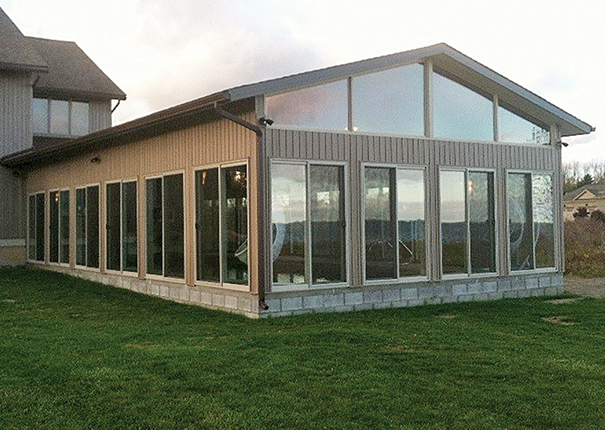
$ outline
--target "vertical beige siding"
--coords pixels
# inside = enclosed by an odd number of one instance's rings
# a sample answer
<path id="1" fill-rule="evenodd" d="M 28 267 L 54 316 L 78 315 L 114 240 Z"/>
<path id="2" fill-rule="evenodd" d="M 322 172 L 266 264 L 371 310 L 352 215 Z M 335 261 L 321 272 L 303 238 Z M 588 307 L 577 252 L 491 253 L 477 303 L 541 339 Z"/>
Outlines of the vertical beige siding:
<path id="1" fill-rule="evenodd" d="M 6 155 L 32 147 L 32 88 L 31 75 L 28 73 L 18 73 L 0 72 L 0 157 Z"/>
<path id="2" fill-rule="evenodd" d="M 257 160 L 257 137 L 254 133 L 226 119 L 220 119 L 140 139 L 134 142 L 90 152 L 61 162 L 37 168 L 29 172 L 26 182 L 27 192 L 67 187 L 71 189 L 71 261 L 73 267 L 75 254 L 75 187 L 93 183 L 101 183 L 101 241 L 100 260 L 103 273 L 106 259 L 105 240 L 106 211 L 105 206 L 105 181 L 137 178 L 138 182 L 138 209 L 139 277 L 143 278 L 146 272 L 145 237 L 145 177 L 176 171 L 184 172 L 185 204 L 184 208 L 185 236 L 185 282 L 191 286 L 195 279 L 194 242 L 195 198 L 194 169 L 201 167 L 236 161 L 247 162 L 249 171 L 249 203 L 250 225 L 249 238 L 250 260 L 249 273 L 251 292 L 258 293 L 259 262 L 255 251 L 259 245 L 258 216 L 257 197 L 258 193 Z M 245 113 L 244 119 L 254 121 L 253 113 Z M 100 157 L 100 163 L 91 163 L 91 157 Z"/>
<path id="3" fill-rule="evenodd" d="M 505 181 L 507 170 L 526 170 L 555 172 L 556 199 L 560 196 L 560 149 L 550 146 L 516 145 L 416 138 L 405 138 L 338 133 L 286 130 L 267 127 L 265 141 L 267 159 L 300 159 L 347 162 L 350 188 L 347 193 L 351 208 L 351 234 L 350 249 L 352 264 L 352 286 L 360 286 L 363 282 L 361 236 L 363 222 L 361 218 L 363 201 L 362 179 L 360 166 L 364 163 L 425 166 L 428 172 L 427 208 L 434 216 L 427 220 L 427 237 L 432 245 L 427 257 L 431 279 L 438 279 L 440 270 L 439 229 L 439 169 L 445 167 L 456 167 L 493 169 L 496 173 L 495 194 L 498 213 L 498 242 L 499 274 L 508 274 L 506 199 Z M 271 237 L 270 221 L 267 209 L 265 219 L 265 237 Z M 560 210 L 556 201 L 557 232 L 562 230 Z M 268 261 L 265 265 L 266 275 L 270 280 L 270 265 Z M 558 262 L 561 269 L 562 248 L 558 248 Z M 562 244 L 562 234 L 559 233 L 558 243 Z"/>
<path id="4" fill-rule="evenodd" d="M 23 192 L 24 186 L 22 177 L 15 176 L 14 172 L 0 165 L 0 239 L 25 239 L 25 226 L 23 221 L 26 216 L 26 201 Z"/>
<path id="5" fill-rule="evenodd" d="M 111 100 L 94 100 L 89 103 L 89 120 L 90 132 L 94 132 L 108 128 L 112 126 L 111 111 Z"/>

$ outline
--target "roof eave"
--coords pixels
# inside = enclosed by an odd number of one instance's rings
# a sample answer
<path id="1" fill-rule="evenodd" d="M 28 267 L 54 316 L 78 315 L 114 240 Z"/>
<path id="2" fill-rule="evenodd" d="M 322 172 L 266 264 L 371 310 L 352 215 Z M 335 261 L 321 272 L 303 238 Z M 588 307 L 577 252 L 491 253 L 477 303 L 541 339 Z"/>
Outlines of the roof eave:
<path id="1" fill-rule="evenodd" d="M 40 65 L 29 64 L 0 62 L 0 70 L 14 71 L 19 72 L 46 73 L 48 73 L 48 66 Z"/>

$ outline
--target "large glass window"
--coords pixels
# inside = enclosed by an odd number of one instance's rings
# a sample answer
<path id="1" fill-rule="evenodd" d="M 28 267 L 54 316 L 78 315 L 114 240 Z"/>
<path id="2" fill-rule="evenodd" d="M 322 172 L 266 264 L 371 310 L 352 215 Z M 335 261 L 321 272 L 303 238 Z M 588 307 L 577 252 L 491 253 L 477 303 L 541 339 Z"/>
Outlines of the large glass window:
<path id="1" fill-rule="evenodd" d="M 147 253 L 147 273 L 177 278 L 184 278 L 184 225 L 183 174 L 173 174 L 146 180 L 146 221 Z"/>
<path id="2" fill-rule="evenodd" d="M 501 106 L 498 106 L 499 141 L 507 143 L 549 144 L 550 142 L 550 132 L 546 129 L 512 112 Z"/>
<path id="3" fill-rule="evenodd" d="M 196 249 L 197 261 L 196 280 L 201 281 L 246 285 L 248 281 L 248 188 L 247 165 L 214 168 L 196 171 Z"/>
<path id="4" fill-rule="evenodd" d="M 530 270 L 536 268 L 555 268 L 554 203 L 553 180 L 551 174 L 509 173 L 507 185 L 508 199 L 510 261 L 511 270 Z"/>
<path id="5" fill-rule="evenodd" d="M 69 190 L 62 191 L 52 191 L 49 195 L 49 247 L 49 261 L 56 263 L 69 263 Z"/>
<path id="6" fill-rule="evenodd" d="M 76 190 L 76 264 L 79 265 L 94 268 L 99 268 L 99 186 L 95 185 L 82 188 Z"/>
<path id="7" fill-rule="evenodd" d="M 437 73 L 433 73 L 434 132 L 434 136 L 454 139 L 490 141 L 494 139 L 493 130 L 493 101 L 462 85 Z"/>
<path id="8" fill-rule="evenodd" d="M 410 135 L 424 135 L 424 68 L 420 63 L 408 66 L 352 77 L 352 98 L 353 130 Z"/>
<path id="9" fill-rule="evenodd" d="M 375 167 L 365 167 L 365 196 L 364 200 L 365 216 L 365 276 L 367 280 L 426 276 L 425 227 L 425 204 L 424 171 L 420 169 Z"/>
<path id="10" fill-rule="evenodd" d="M 60 224 L 59 243 L 60 263 L 69 264 L 70 253 L 69 249 L 70 229 L 70 205 L 69 198 L 70 194 L 69 190 L 64 190 L 60 192 Z"/>
<path id="11" fill-rule="evenodd" d="M 59 218 L 60 196 L 60 191 L 53 191 L 49 193 L 49 262 L 54 263 L 59 263 Z"/>
<path id="12" fill-rule="evenodd" d="M 122 202 L 121 207 L 122 223 L 121 227 L 122 235 L 121 241 L 122 247 L 122 270 L 129 272 L 136 272 L 138 268 L 138 254 L 137 211 L 137 181 L 122 182 Z"/>
<path id="13" fill-rule="evenodd" d="M 121 183 L 111 183 L 106 185 L 106 215 L 107 219 L 106 234 L 106 266 L 108 270 L 120 271 L 121 269 L 121 219 L 120 215 L 121 197 Z"/>
<path id="14" fill-rule="evenodd" d="M 315 129 L 343 131 L 348 128 L 348 84 L 346 79 L 334 82 L 267 97 L 266 102 L 266 108 L 268 117 L 275 121 L 275 124 Z"/>
<path id="15" fill-rule="evenodd" d="M 45 258 L 45 202 L 45 197 L 44 192 L 28 196 L 28 259 L 34 261 L 39 261 L 43 262 Z"/>
<path id="16" fill-rule="evenodd" d="M 314 285 L 346 282 L 346 228 L 344 204 L 344 166 L 329 165 L 273 163 L 271 172 L 272 194 L 272 223 L 273 237 L 272 248 L 273 270 L 273 283 L 282 285 L 301 284 Z"/>
<path id="17" fill-rule="evenodd" d="M 441 213 L 442 274 L 473 274 L 492 273 L 496 272 L 495 205 L 494 184 L 494 176 L 492 172 L 469 171 L 442 171 L 440 175 Z"/>
<path id="18" fill-rule="evenodd" d="M 46 98 L 33 98 L 33 132 L 39 134 L 49 134 L 80 136 L 89 133 L 89 103 L 64 100 L 58 100 Z"/>

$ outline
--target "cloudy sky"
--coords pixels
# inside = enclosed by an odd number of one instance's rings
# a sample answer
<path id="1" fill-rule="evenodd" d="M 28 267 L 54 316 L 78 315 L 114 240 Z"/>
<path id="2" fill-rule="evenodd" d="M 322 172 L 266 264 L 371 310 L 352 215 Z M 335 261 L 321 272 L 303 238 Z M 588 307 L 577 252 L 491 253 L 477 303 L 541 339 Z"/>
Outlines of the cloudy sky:
<path id="1" fill-rule="evenodd" d="M 596 127 L 598 131 L 588 136 L 565 139 L 573 144 L 564 150 L 564 160 L 605 159 L 605 80 L 602 75 L 605 64 L 605 0 L 510 0 L 495 2 L 487 0 L 425 0 L 421 1 L 393 0 L 355 1 L 303 0 L 102 0 L 0 0 L 0 5 L 25 35 L 75 41 L 129 96 L 114 113 L 114 124 L 119 123 L 220 90 L 247 83 L 444 42 Z"/>

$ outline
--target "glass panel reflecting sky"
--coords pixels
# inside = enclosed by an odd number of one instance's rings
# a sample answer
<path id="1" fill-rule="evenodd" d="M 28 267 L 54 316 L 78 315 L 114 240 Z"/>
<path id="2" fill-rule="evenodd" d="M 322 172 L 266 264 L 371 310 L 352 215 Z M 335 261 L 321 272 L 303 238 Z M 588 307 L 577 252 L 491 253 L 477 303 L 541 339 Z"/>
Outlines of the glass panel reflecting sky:
<path id="1" fill-rule="evenodd" d="M 471 273 L 488 273 L 496 271 L 495 259 L 495 225 L 493 173 L 481 172 L 469 172 L 467 182 L 467 194 L 469 215 L 470 233 L 470 251 Z"/>
<path id="2" fill-rule="evenodd" d="M 466 238 L 467 234 L 465 202 L 465 176 L 464 172 L 452 172 L 444 171 L 440 173 L 441 230 L 442 242 L 442 262 L 443 274 L 462 273 L 467 273 L 466 254 Z"/>
<path id="3" fill-rule="evenodd" d="M 266 102 L 267 117 L 273 120 L 275 124 L 316 129 L 343 131 L 347 129 L 348 123 L 348 87 L 347 80 L 342 80 L 331 83 L 267 97 Z"/>
<path id="4" fill-rule="evenodd" d="M 353 112 L 353 130 L 412 135 L 424 135 L 424 67 L 419 64 L 396 68 L 352 78 Z"/>
<path id="5" fill-rule="evenodd" d="M 48 133 L 48 99 L 33 98 L 33 133 Z"/>
<path id="6" fill-rule="evenodd" d="M 549 131 L 519 116 L 500 106 L 498 108 L 499 142 L 508 143 L 550 144 L 550 135 Z"/>
<path id="7" fill-rule="evenodd" d="M 511 270 L 530 270 L 534 268 L 532 241 L 531 175 L 522 173 L 509 173 L 507 182 L 509 227 L 510 259 Z"/>
<path id="8" fill-rule="evenodd" d="M 434 136 L 439 137 L 488 141 L 493 140 L 493 105 L 492 101 L 458 83 L 451 80 L 437 73 L 433 73 L 434 121 Z"/>
<path id="9" fill-rule="evenodd" d="M 553 181 L 551 175 L 533 175 L 532 180 L 532 193 L 533 215 L 535 260 L 537 268 L 555 267 L 554 248 L 554 212 Z"/>
<path id="10" fill-rule="evenodd" d="M 58 134 L 65 135 L 69 134 L 69 102 L 62 100 L 50 100 L 50 134 Z"/>
<path id="11" fill-rule="evenodd" d="M 88 103 L 80 102 L 72 102 L 71 107 L 71 134 L 77 136 L 88 134 L 89 130 L 89 107 Z"/>
<path id="12" fill-rule="evenodd" d="M 399 239 L 398 243 L 399 257 L 399 277 L 416 276 L 426 276 L 425 246 L 424 185 L 424 170 L 411 170 L 397 169 L 397 197 L 398 229 Z"/>

